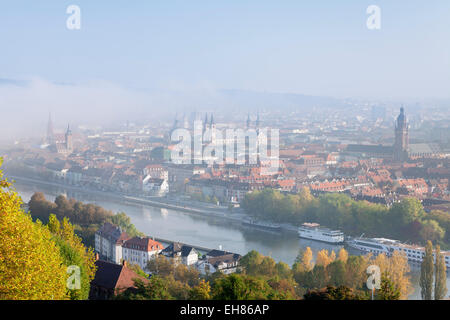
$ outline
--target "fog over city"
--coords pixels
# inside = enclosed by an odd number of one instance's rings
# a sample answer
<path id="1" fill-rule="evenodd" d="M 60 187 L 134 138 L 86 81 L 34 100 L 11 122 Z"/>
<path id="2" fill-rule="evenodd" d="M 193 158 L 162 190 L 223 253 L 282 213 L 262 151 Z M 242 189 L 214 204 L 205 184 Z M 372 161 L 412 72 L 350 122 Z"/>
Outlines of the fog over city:
<path id="1" fill-rule="evenodd" d="M 0 109 L 2 113 L 1 137 L 10 139 L 32 133 L 43 133 L 48 112 L 52 112 L 56 124 L 63 126 L 68 123 L 105 126 L 122 121 L 172 120 L 176 113 L 212 111 L 226 115 L 237 110 L 243 113 L 287 107 L 302 109 L 334 102 L 337 109 L 341 102 L 332 99 L 354 99 L 372 103 L 391 102 L 427 106 L 449 106 L 450 96 L 450 33 L 447 19 L 450 9 L 449 1 L 434 1 L 425 5 L 422 1 L 394 2 L 378 1 L 383 9 L 381 30 L 368 30 L 365 25 L 367 1 L 319 1 L 315 5 L 286 0 L 281 6 L 272 1 L 229 1 L 226 6 L 198 1 L 166 3 L 140 2 L 123 9 L 120 1 L 112 3 L 103 1 L 79 1 L 83 19 L 80 30 L 65 29 L 66 4 L 53 5 L 51 0 L 24 4 L 18 2 L 0 5 L 0 38 L 3 44 L 0 62 Z M 299 98 L 292 99 L 292 95 L 306 95 Z"/>

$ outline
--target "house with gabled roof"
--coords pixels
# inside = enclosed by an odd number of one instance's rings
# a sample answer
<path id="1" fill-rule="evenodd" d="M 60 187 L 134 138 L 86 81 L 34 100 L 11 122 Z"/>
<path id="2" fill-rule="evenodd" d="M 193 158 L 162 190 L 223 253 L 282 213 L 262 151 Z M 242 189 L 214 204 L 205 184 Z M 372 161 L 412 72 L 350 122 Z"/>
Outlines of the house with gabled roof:
<path id="1" fill-rule="evenodd" d="M 149 280 L 137 274 L 133 270 L 129 269 L 126 260 L 121 264 L 116 264 L 111 262 L 100 260 L 95 261 L 96 271 L 95 278 L 91 281 L 90 286 L 89 300 L 108 300 L 119 294 L 129 290 L 136 290 L 135 280 L 138 279 L 145 283 Z"/>
<path id="2" fill-rule="evenodd" d="M 120 263 L 122 259 L 122 246 L 126 241 L 130 239 L 126 232 L 122 232 L 121 228 L 108 222 L 106 222 L 100 229 L 96 231 L 95 236 L 95 251 L 100 254 L 100 258 L 116 263 Z"/>
<path id="3" fill-rule="evenodd" d="M 227 274 L 235 273 L 238 269 L 241 255 L 233 253 L 223 251 L 219 250 L 212 250 L 206 254 L 205 258 L 197 263 L 197 268 L 201 274 L 211 274 L 218 271 Z"/>
<path id="4" fill-rule="evenodd" d="M 188 266 L 196 264 L 198 260 L 198 252 L 195 248 L 183 244 L 178 242 L 174 242 L 159 253 L 168 258 L 175 259 L 176 262 L 184 264 Z"/>
<path id="5" fill-rule="evenodd" d="M 163 245 L 159 242 L 151 239 L 147 237 L 144 238 L 140 237 L 135 237 L 124 242 L 122 246 L 122 258 L 130 263 L 139 265 L 144 271 L 147 269 L 147 264 L 150 259 L 154 256 L 159 253 L 164 249 Z"/>

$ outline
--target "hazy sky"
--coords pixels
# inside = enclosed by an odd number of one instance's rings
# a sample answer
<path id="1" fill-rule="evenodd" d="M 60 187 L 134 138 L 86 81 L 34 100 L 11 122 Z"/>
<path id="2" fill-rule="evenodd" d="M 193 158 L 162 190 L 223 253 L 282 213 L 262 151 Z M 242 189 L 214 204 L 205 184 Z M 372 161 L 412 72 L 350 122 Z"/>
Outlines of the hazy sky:
<path id="1" fill-rule="evenodd" d="M 4 1 L 0 1 L 0 79 L 30 80 L 20 87 L 2 89 L 9 81 L 0 81 L 0 108 L 21 103 L 42 99 L 43 104 L 66 104 L 58 99 L 78 97 L 80 103 L 96 101 L 102 111 L 109 102 L 119 106 L 121 99 L 144 104 L 139 98 L 146 90 L 211 91 L 218 89 L 238 89 L 275 92 L 286 92 L 340 97 L 395 98 L 450 98 L 450 1 L 446 0 L 369 0 L 314 0 L 309 1 L 295 0 L 160 0 L 130 1 L 72 0 Z M 66 29 L 67 7 L 73 3 L 81 8 L 81 30 Z M 367 7 L 374 4 L 381 8 L 381 30 L 367 30 Z M 84 100 L 80 96 L 94 95 Z"/>

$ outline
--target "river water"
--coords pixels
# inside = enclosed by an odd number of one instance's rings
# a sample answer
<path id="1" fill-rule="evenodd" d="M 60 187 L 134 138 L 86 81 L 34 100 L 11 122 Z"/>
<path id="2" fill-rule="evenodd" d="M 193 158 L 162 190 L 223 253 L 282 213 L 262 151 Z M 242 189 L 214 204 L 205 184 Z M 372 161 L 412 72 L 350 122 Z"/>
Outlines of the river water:
<path id="1" fill-rule="evenodd" d="M 321 249 L 333 250 L 337 253 L 342 246 L 328 244 L 309 240 L 299 239 L 296 233 L 292 232 L 273 233 L 252 228 L 244 227 L 240 224 L 225 219 L 167 209 L 152 207 L 121 200 L 101 194 L 77 191 L 67 188 L 34 183 L 15 182 L 15 187 L 24 202 L 28 202 L 34 192 L 43 192 L 48 200 L 53 201 L 57 195 L 63 194 L 70 198 L 85 202 L 94 203 L 114 212 L 125 212 L 131 219 L 136 228 L 149 236 L 181 242 L 188 244 L 215 249 L 221 249 L 245 255 L 249 250 L 255 250 L 264 255 L 270 256 L 277 261 L 282 261 L 292 265 L 300 249 L 310 246 L 314 254 Z M 417 266 L 412 266 L 411 279 L 415 289 L 409 299 L 420 299 L 420 288 L 418 287 L 419 271 Z M 346 248 L 350 254 L 360 254 L 360 252 L 351 248 Z M 450 290 L 450 277 L 448 277 L 447 286 Z"/>

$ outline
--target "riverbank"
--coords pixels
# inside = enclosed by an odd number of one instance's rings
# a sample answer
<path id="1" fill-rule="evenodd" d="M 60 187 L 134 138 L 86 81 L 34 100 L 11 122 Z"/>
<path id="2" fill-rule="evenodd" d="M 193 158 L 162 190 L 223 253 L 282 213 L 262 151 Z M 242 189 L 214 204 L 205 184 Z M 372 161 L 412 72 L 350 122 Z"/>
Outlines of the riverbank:
<path id="1" fill-rule="evenodd" d="M 228 207 L 222 207 L 215 205 L 198 203 L 197 201 L 188 201 L 177 198 L 171 198 L 147 197 L 145 198 L 121 194 L 86 188 L 49 181 L 32 178 L 9 175 L 9 178 L 24 183 L 28 182 L 36 184 L 68 189 L 86 193 L 90 193 L 113 198 L 117 200 L 159 208 L 163 208 L 201 215 L 205 216 L 218 218 L 240 223 L 248 216 L 243 209 L 235 208 L 231 211 L 229 211 Z M 297 232 L 298 227 L 288 223 L 284 223 L 279 225 L 284 231 Z"/>

